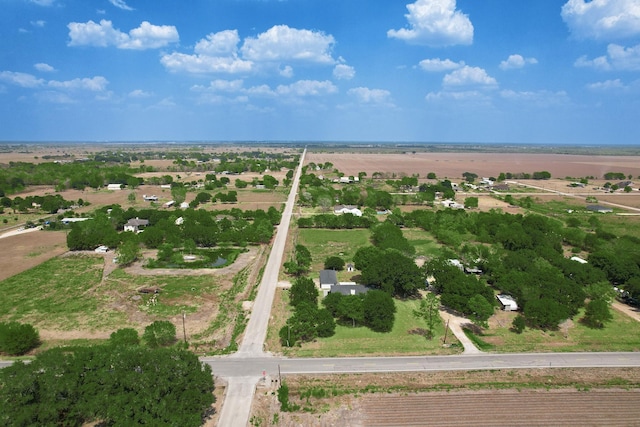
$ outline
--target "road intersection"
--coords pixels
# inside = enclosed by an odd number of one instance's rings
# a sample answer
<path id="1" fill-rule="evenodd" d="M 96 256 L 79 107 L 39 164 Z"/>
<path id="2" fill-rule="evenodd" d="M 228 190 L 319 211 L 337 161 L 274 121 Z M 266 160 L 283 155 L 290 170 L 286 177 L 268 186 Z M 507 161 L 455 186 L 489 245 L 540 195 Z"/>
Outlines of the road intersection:
<path id="1" fill-rule="evenodd" d="M 229 356 L 200 358 L 211 367 L 215 376 L 227 380 L 227 387 L 218 425 L 224 427 L 246 426 L 249 420 L 253 398 L 258 382 L 288 374 L 318 374 L 462 370 L 583 367 L 587 368 L 610 367 L 640 367 L 640 353 L 565 353 L 489 354 L 478 351 L 465 337 L 456 318 L 450 325 L 465 347 L 464 354 L 449 356 L 374 357 L 338 358 L 293 358 L 277 357 L 263 351 L 272 305 L 292 214 L 298 189 L 302 166 L 306 152 L 306 148 L 300 160 L 270 254 L 246 331 L 238 352 Z"/>

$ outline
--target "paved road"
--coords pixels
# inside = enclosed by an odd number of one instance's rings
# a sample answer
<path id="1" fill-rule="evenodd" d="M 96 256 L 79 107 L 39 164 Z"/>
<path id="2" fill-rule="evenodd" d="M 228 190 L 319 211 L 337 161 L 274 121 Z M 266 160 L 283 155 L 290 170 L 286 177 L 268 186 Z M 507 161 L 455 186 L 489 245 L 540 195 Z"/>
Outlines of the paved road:
<path id="1" fill-rule="evenodd" d="M 551 368 L 563 368 L 576 367 L 581 368 L 604 367 L 640 367 L 640 352 L 629 353 L 619 352 L 603 353 L 591 352 L 589 353 L 553 353 L 501 354 L 488 353 L 441 356 L 379 357 L 327 358 L 310 358 L 260 357 L 238 358 L 233 357 L 209 358 L 201 358 L 202 361 L 210 365 L 215 375 L 224 378 L 260 378 L 263 371 L 274 380 L 279 374 L 320 374 L 343 373 L 400 372 L 458 370 L 493 369 Z M 238 423 L 234 425 L 245 425 Z"/>
<path id="2" fill-rule="evenodd" d="M 300 179 L 302 167 L 306 153 L 306 148 L 302 154 L 282 216 L 264 272 L 239 351 L 224 360 L 232 360 L 245 367 L 239 370 L 236 374 L 228 376 L 218 375 L 226 378 L 228 383 L 224 402 L 220 415 L 218 426 L 223 427 L 245 426 L 248 422 L 254 393 L 256 385 L 260 378 L 262 370 L 252 369 L 261 364 L 257 362 L 267 357 L 263 350 L 269 322 L 271 309 L 278 282 L 279 271 L 282 261 L 291 219 Z"/>

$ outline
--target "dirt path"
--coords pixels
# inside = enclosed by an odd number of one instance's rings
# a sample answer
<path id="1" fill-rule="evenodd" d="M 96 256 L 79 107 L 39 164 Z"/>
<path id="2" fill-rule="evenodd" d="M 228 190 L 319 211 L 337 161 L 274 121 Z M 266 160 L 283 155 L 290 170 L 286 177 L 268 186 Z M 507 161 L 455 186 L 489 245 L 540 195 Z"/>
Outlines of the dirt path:
<path id="1" fill-rule="evenodd" d="M 628 305 L 621 303 L 617 301 L 612 302 L 612 307 L 617 310 L 627 315 L 633 319 L 640 322 L 640 310 L 637 308 L 632 307 Z"/>
<path id="2" fill-rule="evenodd" d="M 453 314 L 444 310 L 440 310 L 440 315 L 445 323 L 463 346 L 464 349 L 463 354 L 478 354 L 482 353 L 465 334 L 462 327 L 463 325 L 471 323 L 471 321 L 465 318 Z"/>

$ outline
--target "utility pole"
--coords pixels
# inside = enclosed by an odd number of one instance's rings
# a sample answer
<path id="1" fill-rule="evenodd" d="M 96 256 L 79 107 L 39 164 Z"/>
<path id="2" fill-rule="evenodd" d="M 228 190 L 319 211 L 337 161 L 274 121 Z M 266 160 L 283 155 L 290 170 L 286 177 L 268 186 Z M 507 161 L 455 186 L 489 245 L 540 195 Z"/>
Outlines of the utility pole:
<path id="1" fill-rule="evenodd" d="M 185 344 L 187 344 L 186 333 L 185 322 L 186 314 L 187 313 L 183 312 L 183 335 Z"/>
<path id="2" fill-rule="evenodd" d="M 444 337 L 443 344 L 446 344 L 447 332 L 448 334 L 449 327 L 449 323 L 450 319 L 448 317 L 447 322 L 445 329 L 445 333 Z"/>

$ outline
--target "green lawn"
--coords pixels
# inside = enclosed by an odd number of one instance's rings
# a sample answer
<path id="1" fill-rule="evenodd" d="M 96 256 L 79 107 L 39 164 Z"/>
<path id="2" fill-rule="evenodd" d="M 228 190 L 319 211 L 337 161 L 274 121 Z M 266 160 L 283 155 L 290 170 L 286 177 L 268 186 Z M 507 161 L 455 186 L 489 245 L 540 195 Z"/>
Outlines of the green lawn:
<path id="1" fill-rule="evenodd" d="M 413 229 L 404 229 L 402 230 L 404 237 L 406 237 L 411 245 L 416 249 L 415 256 L 420 256 L 435 257 L 439 255 L 441 250 L 441 246 L 429 232 L 417 228 Z"/>
<path id="2" fill-rule="evenodd" d="M 322 338 L 310 343 L 304 343 L 301 348 L 283 349 L 284 354 L 301 357 L 318 357 L 396 355 L 418 355 L 451 354 L 460 352 L 461 348 L 451 333 L 447 334 L 447 343 L 455 345 L 448 348 L 443 347 L 442 342 L 444 331 L 444 325 L 442 324 L 436 328 L 436 335 L 432 340 L 428 340 L 423 336 L 410 332 L 420 328 L 426 329 L 426 324 L 413 316 L 413 310 L 419 306 L 418 300 L 402 301 L 395 300 L 397 311 L 394 326 L 391 332 L 387 333 L 374 332 L 365 327 L 337 326 L 335 335 L 328 338 Z"/>
<path id="3" fill-rule="evenodd" d="M 544 331 L 527 328 L 521 335 L 509 331 L 510 324 L 506 324 L 502 327 L 489 330 L 480 338 L 486 342 L 495 345 L 494 351 L 501 352 L 574 352 L 597 351 L 640 351 L 640 323 L 611 308 L 613 319 L 602 329 L 591 329 L 583 325 L 579 320 L 584 315 L 581 311 L 572 322 L 572 326 L 567 329 L 560 329 L 556 331 Z"/>
<path id="4" fill-rule="evenodd" d="M 355 254 L 358 249 L 370 245 L 370 231 L 366 229 L 334 230 L 321 229 L 298 229 L 298 243 L 307 247 L 312 255 L 313 262 L 311 268 L 313 278 L 315 273 L 323 268 L 325 259 L 331 256 L 339 256 L 347 263 L 352 262 Z M 342 280 L 348 280 L 347 276 L 338 278 Z"/>
<path id="5" fill-rule="evenodd" d="M 104 262 L 102 258 L 81 256 L 59 257 L 45 262 L 38 266 L 0 282 L 0 312 L 3 313 L 1 319 L 25 322 L 41 328 L 53 328 L 65 330 L 77 329 L 86 326 L 89 321 L 93 322 L 99 316 L 100 294 L 88 291 L 100 282 Z M 119 315 L 114 312 L 104 314 L 110 319 Z"/>
<path id="6" fill-rule="evenodd" d="M 29 323 L 40 329 L 106 331 L 114 331 L 122 327 L 136 327 L 128 317 L 124 310 L 139 310 L 152 317 L 163 318 L 184 312 L 193 314 L 204 302 L 205 295 L 216 294 L 218 286 L 211 276 L 132 276 L 120 269 L 114 270 L 105 282 L 101 283 L 104 262 L 103 258 L 79 255 L 51 259 L 38 266 L 0 282 L 0 319 Z M 162 289 L 160 294 L 138 294 L 137 289 L 158 287 Z M 138 295 L 142 297 L 140 301 L 133 301 L 132 297 Z"/>

